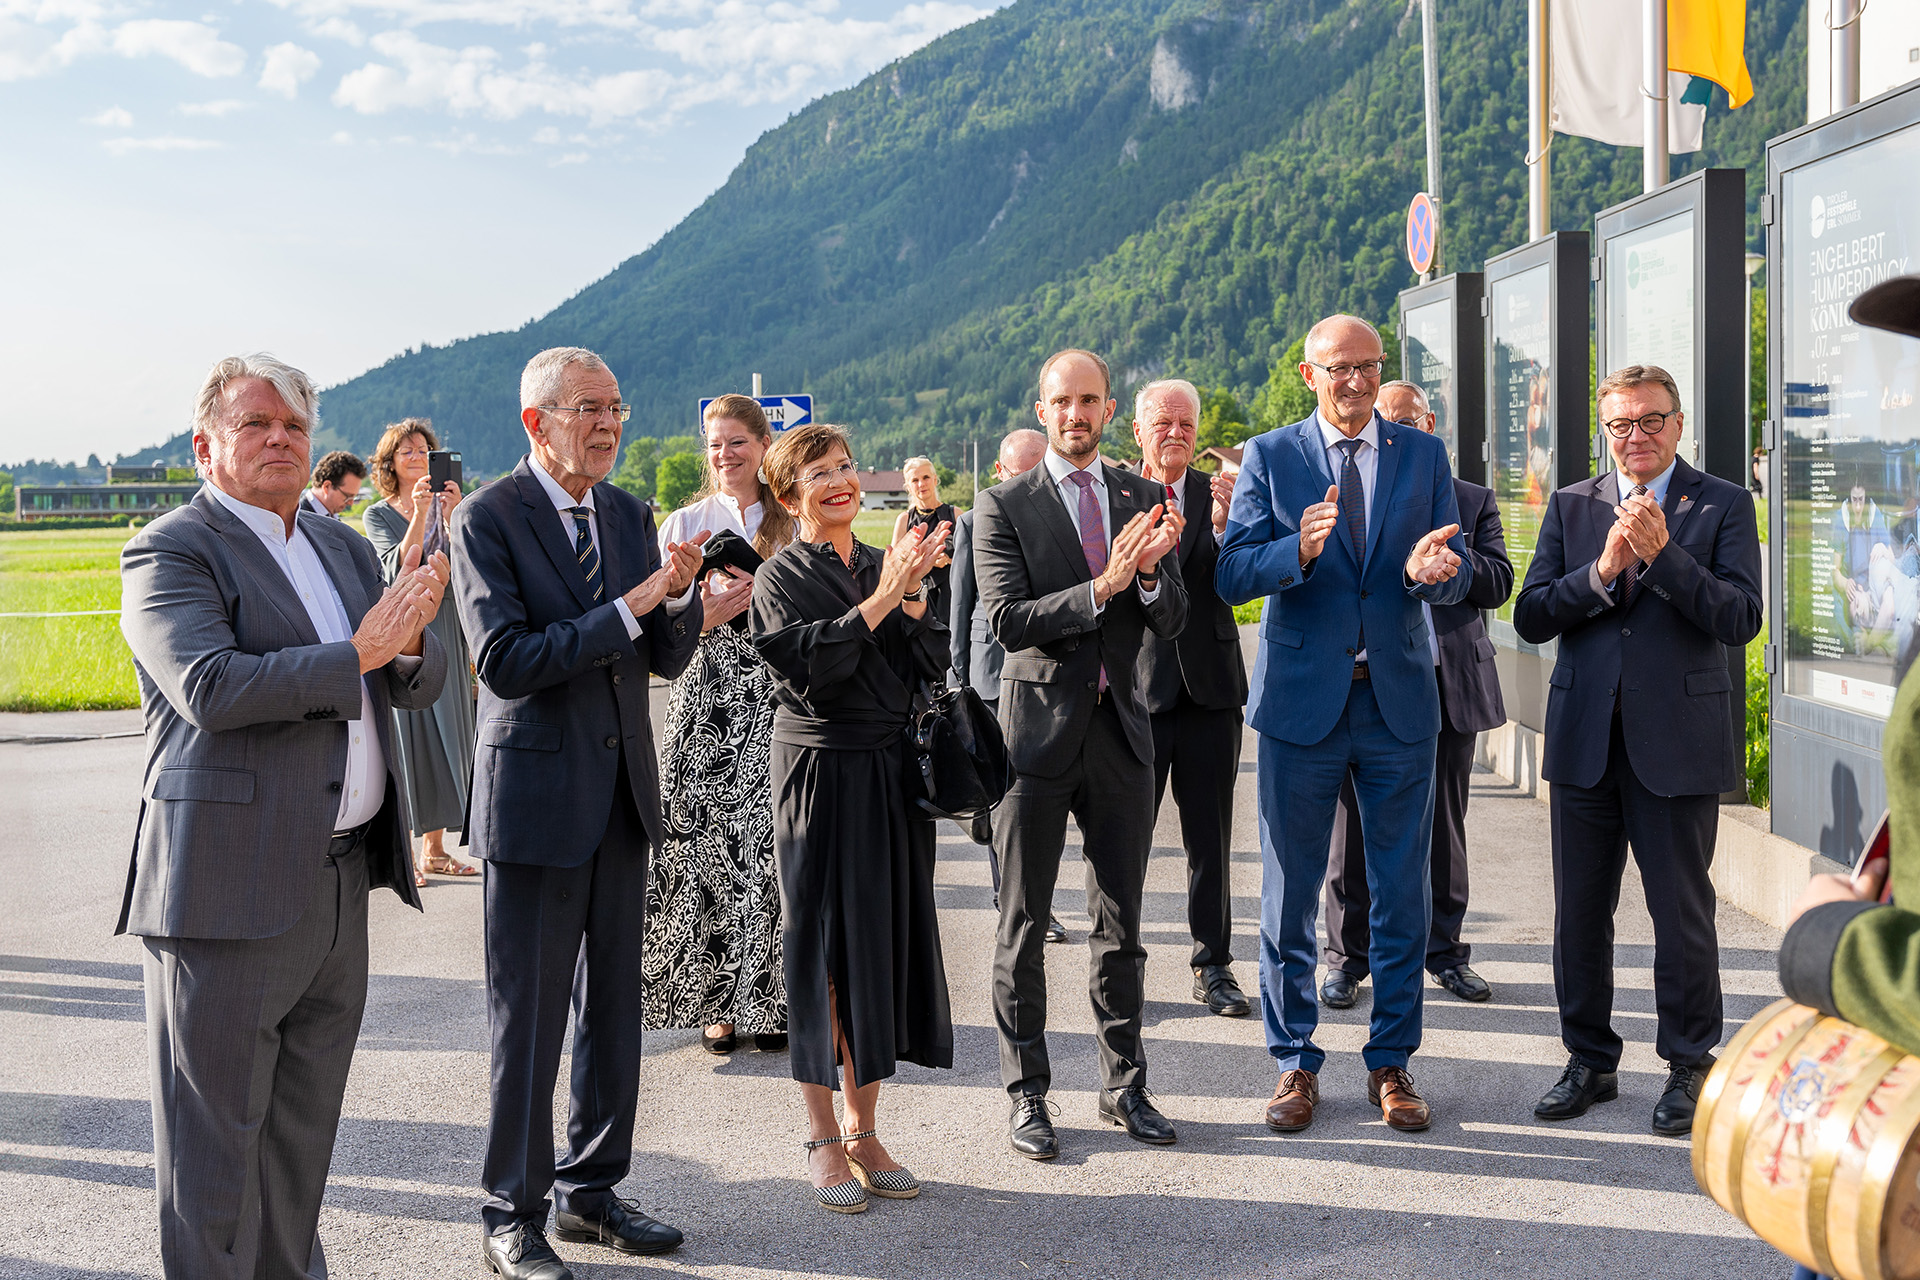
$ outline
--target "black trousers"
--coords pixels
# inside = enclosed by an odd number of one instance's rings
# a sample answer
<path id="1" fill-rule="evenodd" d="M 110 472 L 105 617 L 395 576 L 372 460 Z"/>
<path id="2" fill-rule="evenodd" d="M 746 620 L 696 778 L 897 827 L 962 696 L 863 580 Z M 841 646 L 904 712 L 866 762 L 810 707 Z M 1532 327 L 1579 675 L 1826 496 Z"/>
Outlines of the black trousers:
<path id="1" fill-rule="evenodd" d="M 1189 963 L 1195 967 L 1231 964 L 1231 906 L 1230 843 L 1234 789 L 1238 774 L 1243 721 L 1240 707 L 1207 708 L 1197 705 L 1183 688 L 1174 709 L 1151 716 L 1155 754 L 1154 799 L 1156 821 L 1170 778 L 1188 864 L 1188 918 L 1194 945 Z"/>
<path id="2" fill-rule="evenodd" d="M 1555 902 L 1554 976 L 1564 1044 L 1571 1054 L 1598 1071 L 1616 1070 L 1623 1042 L 1612 1028 L 1614 918 L 1629 847 L 1639 867 L 1655 935 L 1654 983 L 1657 1014 L 1656 1049 L 1669 1064 L 1698 1065 L 1707 1061 L 1723 1030 L 1723 1011 L 1715 922 L 1716 896 L 1708 875 L 1717 833 L 1718 795 L 1666 797 L 1653 794 L 1637 778 L 1627 758 L 1617 715 L 1612 722 L 1609 764 L 1600 784 L 1590 789 L 1554 783 L 1550 794 Z"/>
<path id="3" fill-rule="evenodd" d="M 648 846 L 641 819 L 628 788 L 619 785 L 606 831 L 596 852 L 579 867 L 561 868 L 493 861 L 484 864 L 484 928 L 492 1063 L 488 1133 L 481 1180 L 487 1195 L 481 1214 L 490 1234 L 528 1218 L 545 1222 L 550 1190 L 567 1212 L 589 1213 L 605 1202 L 630 1170 L 642 1044 L 642 949 Z M 566 1156 L 556 1161 L 552 1138 L 552 1100 L 570 1010 L 575 1020 Z"/>
<path id="4" fill-rule="evenodd" d="M 1104 1086 L 1121 1088 L 1146 1082 L 1141 1030 L 1146 953 L 1140 934 L 1142 899 L 1152 828 L 1152 766 L 1134 755 L 1109 696 L 1096 708 L 1076 759 L 1056 778 L 1020 775 L 995 813 L 994 834 L 1002 861 L 1001 905 L 993 972 L 993 998 L 1003 1082 L 1010 1096 L 1047 1093 L 1051 1078 L 1046 1039 L 1045 929 L 1061 860 L 1068 816 L 1077 820 L 1083 835 L 1091 960 L 1089 985 Z"/>
<path id="5" fill-rule="evenodd" d="M 1442 724 L 1436 747 L 1434 803 L 1429 870 L 1432 893 L 1432 919 L 1424 967 L 1436 974 L 1469 962 L 1471 948 L 1461 940 L 1469 887 L 1465 821 L 1476 733 L 1456 730 L 1442 706 Z M 1324 899 L 1327 941 L 1324 955 L 1328 970 L 1341 970 L 1359 981 L 1370 974 L 1368 914 L 1371 900 L 1367 884 L 1363 833 L 1351 775 L 1342 785 L 1330 843 L 1328 874 Z"/>

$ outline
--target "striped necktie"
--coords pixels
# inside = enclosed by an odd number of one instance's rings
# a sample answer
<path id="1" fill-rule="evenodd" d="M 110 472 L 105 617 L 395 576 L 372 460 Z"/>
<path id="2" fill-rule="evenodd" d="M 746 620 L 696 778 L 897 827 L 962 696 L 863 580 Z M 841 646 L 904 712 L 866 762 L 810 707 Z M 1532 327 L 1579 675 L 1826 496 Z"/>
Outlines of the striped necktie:
<path id="1" fill-rule="evenodd" d="M 1642 565 L 1637 558 L 1625 568 L 1620 576 L 1620 602 L 1623 609 L 1630 604 L 1637 587 L 1637 581 Z M 1641 496 L 1647 493 L 1646 485 L 1637 484 L 1632 487 L 1629 496 Z"/>
<path id="2" fill-rule="evenodd" d="M 600 559 L 593 541 L 589 520 L 590 509 L 584 506 L 576 506 L 568 509 L 574 521 L 576 529 L 575 550 L 593 600 L 599 603 L 604 593 L 604 583 L 600 574 Z"/>
<path id="3" fill-rule="evenodd" d="M 1100 500 L 1093 487 L 1095 477 L 1086 470 L 1074 470 L 1067 478 L 1079 487 L 1077 511 L 1081 545 L 1089 572 L 1096 578 L 1107 568 L 1109 554 Z M 1099 672 L 1098 688 L 1101 692 L 1107 688 L 1107 675 L 1103 663 Z"/>

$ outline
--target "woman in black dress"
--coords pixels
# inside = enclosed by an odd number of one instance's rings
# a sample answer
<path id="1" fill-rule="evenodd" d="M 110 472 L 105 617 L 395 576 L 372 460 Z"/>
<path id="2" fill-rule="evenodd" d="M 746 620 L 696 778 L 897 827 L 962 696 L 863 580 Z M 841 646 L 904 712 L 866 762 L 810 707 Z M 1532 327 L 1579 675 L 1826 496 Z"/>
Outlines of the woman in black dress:
<path id="1" fill-rule="evenodd" d="M 924 536 L 930 536 L 935 528 L 943 525 L 950 529 L 956 524 L 956 513 L 953 505 L 941 501 L 937 472 L 931 460 L 924 457 L 911 457 L 902 464 L 902 475 L 910 496 L 910 507 L 896 519 L 892 541 L 897 544 L 909 529 L 921 528 Z M 926 578 L 927 604 L 939 619 L 950 617 L 950 571 L 951 536 L 941 538 L 939 552 Z"/>
<path id="2" fill-rule="evenodd" d="M 914 529 L 884 553 L 853 538 L 861 493 L 844 430 L 812 423 L 780 435 L 762 465 L 772 494 L 800 523 L 800 540 L 773 556 L 754 574 L 752 639 L 776 677 L 771 772 L 792 1069 L 801 1086 L 809 1119 L 808 1168 L 821 1205 L 839 1212 L 861 1212 L 869 1194 L 902 1200 L 918 1195 L 919 1185 L 874 1136 L 879 1084 L 904 1060 L 931 1067 L 951 1068 L 953 1036 L 932 886 L 935 829 L 906 796 L 904 734 L 915 684 L 940 677 L 948 660 L 948 631 L 923 597 L 923 581 L 947 531 Z M 836 1060 L 848 1068 L 844 1133 L 835 1119 Z"/>

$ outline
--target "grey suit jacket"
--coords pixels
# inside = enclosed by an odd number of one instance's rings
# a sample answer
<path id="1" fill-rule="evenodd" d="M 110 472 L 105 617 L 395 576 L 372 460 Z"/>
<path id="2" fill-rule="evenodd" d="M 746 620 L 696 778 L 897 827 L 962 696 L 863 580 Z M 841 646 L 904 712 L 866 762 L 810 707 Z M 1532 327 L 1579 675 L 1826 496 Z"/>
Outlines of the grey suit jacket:
<path id="1" fill-rule="evenodd" d="M 993 634 L 983 602 L 979 598 L 973 558 L 973 511 L 959 512 L 956 522 L 952 570 L 950 580 L 951 600 L 950 627 L 951 664 L 959 687 L 970 684 L 981 697 L 991 703 L 1000 696 L 1001 671 L 1005 652 Z"/>
<path id="2" fill-rule="evenodd" d="M 974 571 L 995 638 L 1005 647 L 999 709 L 1014 767 L 1022 774 L 1055 778 L 1075 760 L 1098 699 L 1098 678 L 1104 665 L 1110 694 L 1137 758 L 1150 765 L 1154 758 L 1150 719 L 1134 673 L 1143 634 L 1149 628 L 1162 637 L 1177 637 L 1187 619 L 1188 601 L 1176 553 L 1159 561 L 1160 586 L 1151 604 L 1141 604 L 1137 585 L 1129 585 L 1096 613 L 1088 586 L 1092 579 L 1078 535 L 1045 465 L 979 493 L 974 510 Z M 1136 514 L 1156 506 L 1155 488 L 1136 474 L 1102 463 L 1108 495 L 1108 531 L 1114 533 Z"/>
<path id="3" fill-rule="evenodd" d="M 322 644 L 292 584 L 255 533 L 204 488 L 189 505 L 160 517 L 129 540 L 122 551 L 122 630 L 133 653 L 146 727 L 148 754 L 128 882 L 117 932 L 163 937 L 253 939 L 277 936 L 299 920 L 324 861 L 339 807 L 348 747 L 346 725 L 362 708 L 358 651 L 348 642 Z M 387 767 L 385 799 L 369 833 L 369 879 L 419 908 L 390 709 L 429 707 L 440 692 L 447 662 L 438 641 L 426 633 L 421 667 L 408 679 L 391 666 L 369 677 L 375 721 Z M 385 588 L 371 545 L 349 527 L 304 509 L 296 517 L 327 571 L 355 628 Z"/>

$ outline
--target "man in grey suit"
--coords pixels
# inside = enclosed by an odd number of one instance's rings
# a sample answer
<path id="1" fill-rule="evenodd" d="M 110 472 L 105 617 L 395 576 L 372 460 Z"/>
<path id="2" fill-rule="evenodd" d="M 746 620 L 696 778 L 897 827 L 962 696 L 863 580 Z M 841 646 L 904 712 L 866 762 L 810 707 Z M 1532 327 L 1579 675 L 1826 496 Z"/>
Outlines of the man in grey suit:
<path id="1" fill-rule="evenodd" d="M 191 503 L 152 522 L 122 550 L 122 629 L 134 657 L 149 748 L 128 883 L 118 930 L 143 938 L 162 1264 L 168 1278 L 208 1280 L 326 1276 L 316 1225 L 368 984 L 368 890 L 385 885 L 418 909 L 390 710 L 431 706 L 442 686 L 446 656 L 426 627 L 448 579 L 443 555 L 420 568 L 417 551 L 387 589 L 369 543 L 341 524 L 301 508 L 317 395 L 306 375 L 266 355 L 221 359 L 200 390 L 192 442 L 205 485 Z"/>
<path id="2" fill-rule="evenodd" d="M 967 510 L 957 514 L 951 582 L 952 606 L 950 621 L 952 662 L 957 687 L 970 684 L 997 716 L 1004 649 L 992 633 L 983 604 L 979 601 L 972 552 L 973 511 Z M 1012 479 L 1035 467 L 1047 453 L 1047 437 L 1037 429 L 1019 428 L 1004 437 L 992 469 L 996 485 Z M 989 812 L 974 819 L 970 833 L 975 842 L 988 846 L 995 909 L 999 906 L 1000 875 L 998 854 L 992 848 L 992 816 Z M 1043 938 L 1050 944 L 1069 941 L 1064 926 L 1050 910 Z"/>
<path id="3" fill-rule="evenodd" d="M 479 679 L 478 742 L 464 839 L 484 865 L 486 969 L 492 1049 L 491 1110 L 482 1172 L 485 1265 L 505 1280 L 571 1280 L 545 1236 L 550 1191 L 556 1193 L 556 1236 L 635 1255 L 677 1248 L 682 1236 L 614 1193 L 630 1169 L 641 1051 L 641 966 L 648 849 L 661 841 L 659 778 L 649 710 L 649 673 L 672 679 L 686 667 L 698 642 L 703 614 L 694 583 L 705 533 L 660 551 L 650 508 L 607 480 L 629 411 L 605 362 L 584 348 L 555 348 L 536 354 L 523 371 L 520 393 L 530 453 L 509 474 L 458 504 L 452 526 L 456 599 Z M 550 1114 L 571 999 L 575 1025 L 566 1155 L 556 1164 Z"/>
<path id="4" fill-rule="evenodd" d="M 1059 351 L 1041 367 L 1036 415 L 1047 429 L 1050 448 L 1042 463 L 1017 479 L 980 493 L 975 508 L 974 568 L 994 635 L 1004 647 L 1000 713 L 1017 779 L 995 814 L 995 847 L 1001 856 L 1004 885 L 992 985 L 1003 1081 L 1012 1101 L 1008 1140 L 1018 1155 L 1049 1160 L 1059 1153 L 1046 1099 L 1051 1077 L 1045 1034 L 1046 986 L 1041 928 L 1048 915 L 1070 814 L 1083 832 L 1092 970 L 1090 986 L 1103 1079 L 1098 1113 L 1140 1141 L 1164 1145 L 1176 1140 L 1173 1127 L 1148 1099 L 1141 1034 L 1145 952 L 1140 936 L 1142 897 L 1152 830 L 1153 739 L 1134 669 L 1144 630 L 1176 636 L 1186 621 L 1187 599 L 1173 550 L 1183 525 L 1177 514 L 1165 518 L 1155 490 L 1135 474 L 1102 462 L 1097 448 L 1115 407 L 1106 363 L 1089 351 Z"/>

